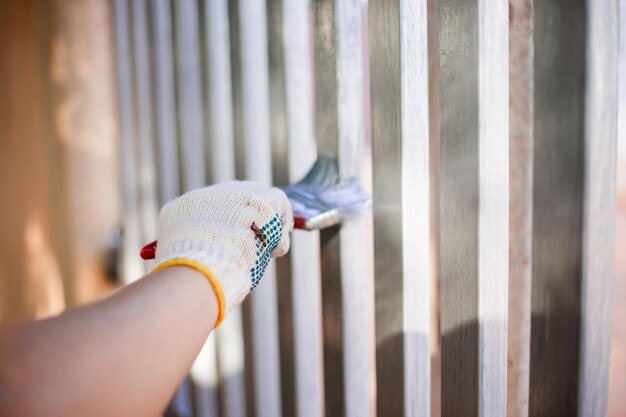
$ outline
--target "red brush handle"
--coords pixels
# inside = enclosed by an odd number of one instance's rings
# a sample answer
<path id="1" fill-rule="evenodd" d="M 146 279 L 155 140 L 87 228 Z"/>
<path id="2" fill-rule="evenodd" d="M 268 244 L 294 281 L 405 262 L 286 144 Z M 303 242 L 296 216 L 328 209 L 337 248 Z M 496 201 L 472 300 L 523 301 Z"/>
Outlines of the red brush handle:
<path id="1" fill-rule="evenodd" d="M 140 252 L 140 257 L 145 260 L 149 260 L 154 259 L 156 255 L 157 241 L 153 241 L 142 248 Z M 294 216 L 294 229 L 305 229 L 306 220 L 305 218 L 298 216 Z"/>
<path id="2" fill-rule="evenodd" d="M 297 215 L 293 217 L 294 221 L 294 229 L 305 229 L 306 221 L 307 220 L 303 217 L 297 216 Z"/>
<path id="3" fill-rule="evenodd" d="M 154 259 L 156 255 L 157 241 L 153 241 L 142 248 L 140 252 L 140 257 L 145 260 L 147 260 Z"/>

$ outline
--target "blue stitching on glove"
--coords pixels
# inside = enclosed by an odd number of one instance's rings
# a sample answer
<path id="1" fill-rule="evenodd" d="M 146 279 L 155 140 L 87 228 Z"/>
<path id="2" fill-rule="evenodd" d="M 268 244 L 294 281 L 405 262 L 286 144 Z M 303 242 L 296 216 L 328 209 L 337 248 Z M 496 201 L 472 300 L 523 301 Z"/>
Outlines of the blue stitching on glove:
<path id="1" fill-rule="evenodd" d="M 262 234 L 260 237 L 255 235 L 256 245 L 256 257 L 255 264 L 251 270 L 251 291 L 257 286 L 261 279 L 270 260 L 272 253 L 279 243 L 282 237 L 283 229 L 282 221 L 276 213 L 260 230 Z"/>

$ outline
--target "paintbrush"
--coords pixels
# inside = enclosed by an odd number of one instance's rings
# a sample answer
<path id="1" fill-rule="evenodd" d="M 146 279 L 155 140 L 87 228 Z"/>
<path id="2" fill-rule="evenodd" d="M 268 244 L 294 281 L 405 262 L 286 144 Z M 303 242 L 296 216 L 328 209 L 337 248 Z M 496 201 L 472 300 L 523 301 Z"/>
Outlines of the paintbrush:
<path id="1" fill-rule="evenodd" d="M 358 215 L 368 210 L 371 206 L 371 200 L 369 195 L 360 185 L 356 178 L 350 178 L 341 180 L 336 159 L 325 155 L 320 155 L 303 179 L 294 184 L 282 187 L 292 206 L 295 229 L 308 230 L 318 230 L 328 228 L 339 224 L 347 219 Z M 155 241 L 142 248 L 140 255 L 143 259 L 154 259 L 156 252 L 157 242 Z M 250 228 L 257 234 L 254 223 Z"/>

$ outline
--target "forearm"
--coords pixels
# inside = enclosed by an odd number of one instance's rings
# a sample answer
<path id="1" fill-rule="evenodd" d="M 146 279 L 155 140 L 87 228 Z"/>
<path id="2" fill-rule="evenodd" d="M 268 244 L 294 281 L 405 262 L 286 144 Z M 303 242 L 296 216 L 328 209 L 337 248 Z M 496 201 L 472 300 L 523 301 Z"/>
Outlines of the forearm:
<path id="1" fill-rule="evenodd" d="M 0 333 L 0 415 L 54 415 L 129 416 L 156 415 L 163 411 L 175 388 L 189 368 L 211 330 L 218 313 L 217 302 L 211 286 L 203 275 L 189 268 L 173 267 L 140 280 L 99 303 L 69 312 L 55 318 L 29 324 Z"/>
<path id="2" fill-rule="evenodd" d="M 160 212 L 156 267 L 165 269 L 121 290 L 106 300 L 44 321 L 34 322 L 9 330 L 0 331 L 0 415 L 39 416 L 154 416 L 163 411 L 175 388 L 187 371 L 216 322 L 242 301 L 259 282 L 271 257 L 284 255 L 289 247 L 289 232 L 293 226 L 291 205 L 283 191 L 260 184 L 234 181 L 191 191 L 167 203 Z"/>

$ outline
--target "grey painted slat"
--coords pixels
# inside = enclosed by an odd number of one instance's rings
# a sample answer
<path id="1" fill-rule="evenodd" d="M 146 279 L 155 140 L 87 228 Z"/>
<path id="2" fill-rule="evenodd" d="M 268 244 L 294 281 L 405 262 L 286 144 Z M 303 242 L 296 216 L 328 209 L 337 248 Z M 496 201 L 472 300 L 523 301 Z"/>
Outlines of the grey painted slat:
<path id="1" fill-rule="evenodd" d="M 208 149 L 210 168 L 209 172 L 213 183 L 217 183 L 235 179 L 235 156 L 233 122 L 233 110 L 231 80 L 230 45 L 228 5 L 228 0 L 213 0 L 203 3 L 206 56 L 207 113 L 208 131 L 210 142 Z"/>
<path id="2" fill-rule="evenodd" d="M 606 416 L 608 411 L 608 393 L 611 334 L 611 316 L 614 258 L 616 166 L 617 145 L 618 41 L 619 8 L 617 0 L 587 0 L 586 74 L 585 97 L 585 159 L 583 221 L 582 303 L 581 308 L 581 356 L 579 390 L 579 417 Z"/>
<path id="3" fill-rule="evenodd" d="M 155 0 L 151 2 L 152 22 L 152 47 L 154 74 L 154 87 L 155 125 L 158 148 L 159 199 L 161 206 L 179 195 L 180 181 L 177 139 L 176 96 L 175 87 L 171 4 L 169 0 Z"/>
<path id="4" fill-rule="evenodd" d="M 178 124 L 181 154 L 183 190 L 187 191 L 204 186 L 206 182 L 206 167 L 205 163 L 201 73 L 199 39 L 198 8 L 195 1 L 174 1 L 175 26 L 175 48 L 178 113 Z"/>
<path id="5" fill-rule="evenodd" d="M 321 417 L 323 413 L 323 378 L 320 262 L 319 247 L 319 232 L 292 232 L 291 271 L 293 279 L 292 290 L 293 304 L 294 348 L 296 392 L 296 415 L 300 417 Z M 317 156 L 314 131 L 313 109 L 314 101 L 313 95 L 312 52 L 310 20 L 308 4 L 297 0 L 283 0 L 284 17 L 283 22 L 283 36 L 285 75 L 285 106 L 287 110 L 286 125 L 289 181 L 294 182 L 303 177 Z"/>
<path id="6" fill-rule="evenodd" d="M 479 308 L 479 416 L 503 416 L 506 412 L 507 352 L 509 236 L 509 20 L 509 0 L 480 0 L 479 5 L 479 133 L 479 182 L 480 186 L 479 229 L 478 298 Z"/>
<path id="7" fill-rule="evenodd" d="M 507 417 L 528 417 L 530 356 L 531 288 L 532 255 L 533 127 L 533 102 L 532 49 L 533 35 L 532 14 L 533 0 L 510 0 L 510 6 L 513 10 L 510 21 L 510 55 L 509 59 L 510 79 L 510 210 L 509 311 L 507 397 Z"/>
<path id="8" fill-rule="evenodd" d="M 285 48 L 283 41 L 288 35 L 285 28 L 286 20 L 284 6 L 283 0 L 267 0 L 267 34 L 268 50 L 270 117 L 270 127 L 272 147 L 272 174 L 275 185 L 283 186 L 289 183 L 287 128 L 288 109 L 286 107 L 286 85 L 285 75 L 287 70 L 285 66 Z"/>
<path id="9" fill-rule="evenodd" d="M 212 184 L 235 179 L 235 156 L 233 128 L 229 25 L 228 16 L 228 4 L 226 0 L 214 0 L 201 3 L 203 45 L 206 93 L 205 94 L 205 125 L 207 129 L 208 147 L 207 145 L 209 168 L 208 173 Z M 236 308 L 225 319 L 216 332 L 219 381 L 222 390 L 221 411 L 225 417 L 239 417 L 246 415 L 245 384 L 245 362 L 243 348 L 243 334 L 241 308 Z"/>
<path id="10" fill-rule="evenodd" d="M 231 22 L 231 46 L 236 57 L 232 57 L 235 130 L 236 168 L 238 177 L 270 184 L 272 180 L 269 107 L 267 28 L 265 2 L 258 0 L 240 0 L 231 2 L 230 16 Z M 251 357 L 246 357 L 246 363 L 250 366 L 254 393 L 248 397 L 254 407 L 254 415 L 260 417 L 281 417 L 280 371 L 276 287 L 276 267 L 273 261 L 269 264 L 262 281 L 248 300 L 248 338 Z"/>
<path id="11" fill-rule="evenodd" d="M 508 1 L 477 0 L 469 2 L 457 0 L 439 0 L 439 11 L 441 152 L 440 171 L 441 270 L 442 346 L 442 416 L 503 416 L 506 411 L 506 344 L 508 284 L 508 68 Z"/>
<path id="12" fill-rule="evenodd" d="M 269 0 L 268 5 L 268 26 L 270 69 L 270 85 L 273 173 L 275 184 L 284 184 L 299 180 L 317 157 L 313 129 L 313 111 L 310 28 L 308 3 L 297 0 Z M 277 261 L 277 270 L 281 348 L 281 384 L 284 416 L 319 416 L 323 415 L 321 311 L 319 263 L 319 234 L 315 232 L 293 232 L 290 253 Z"/>
<path id="13" fill-rule="evenodd" d="M 241 71 L 242 67 L 241 46 L 240 26 L 239 11 L 240 6 L 238 1 L 229 1 L 229 30 L 231 45 L 231 70 L 233 113 L 233 131 L 235 142 L 236 162 L 235 169 L 237 178 L 240 179 L 245 176 L 245 155 L 243 131 L 243 113 L 242 80 Z"/>
<path id="14" fill-rule="evenodd" d="M 138 218 L 139 202 L 137 184 L 135 136 L 134 111 L 134 101 L 133 97 L 134 85 L 132 75 L 132 59 L 130 47 L 131 43 L 129 13 L 129 7 L 126 0 L 116 0 L 114 4 L 114 16 L 116 51 L 119 117 L 121 140 L 121 154 L 124 200 L 124 222 L 123 249 L 124 281 L 128 283 L 140 278 L 143 274 L 143 266 L 140 259 L 137 255 L 141 247 L 139 217 Z"/>
<path id="15" fill-rule="evenodd" d="M 429 86 L 427 27 L 427 0 L 393 1 L 371 0 L 370 5 L 370 52 L 374 180 L 374 211 L 376 286 L 376 339 L 377 411 L 379 416 L 430 416 L 430 317 L 431 278 L 430 205 Z"/>
<path id="16" fill-rule="evenodd" d="M 578 412 L 578 385 L 580 352 L 582 245 L 584 158 L 584 107 L 586 6 L 584 0 L 572 1 L 554 0 L 549 2 L 535 2 L 533 6 L 534 49 L 533 70 L 534 96 L 533 130 L 534 134 L 532 269 L 532 304 L 529 408 L 529 416 L 560 415 L 575 416 Z"/>
<path id="17" fill-rule="evenodd" d="M 131 6 L 133 22 L 133 31 L 134 75 L 136 102 L 136 125 L 138 185 L 139 185 L 142 229 L 141 238 L 143 242 L 150 242 L 156 239 L 157 219 L 158 213 L 156 163 L 154 149 L 153 111 L 152 77 L 152 69 L 150 63 L 149 33 L 148 26 L 148 14 L 145 0 L 133 0 Z"/>
<path id="18" fill-rule="evenodd" d="M 292 247 L 291 252 L 293 284 L 292 288 L 294 303 L 293 315 L 294 329 L 294 348 L 296 391 L 296 415 L 300 417 L 320 417 L 324 415 L 323 390 L 323 377 L 321 293 L 319 254 L 319 233 L 310 233 L 299 231 L 294 231 L 291 236 Z M 297 153 L 299 159 L 306 160 L 303 156 L 307 154 L 307 146 L 310 156 L 316 152 L 307 144 L 298 144 L 302 152 Z M 295 143 L 291 142 L 291 149 L 295 148 Z"/>
<path id="19" fill-rule="evenodd" d="M 324 352 L 325 414 L 330 417 L 343 415 L 354 416 L 371 415 L 373 406 L 372 379 L 374 375 L 372 356 L 372 298 L 371 219 L 361 217 L 321 233 L 322 312 L 323 320 Z M 357 0 L 321 0 L 313 2 L 314 26 L 316 101 L 315 126 L 319 153 L 338 156 L 340 174 L 344 178 L 352 176 L 361 177 L 365 156 L 362 41 L 362 15 L 361 2 Z"/>

